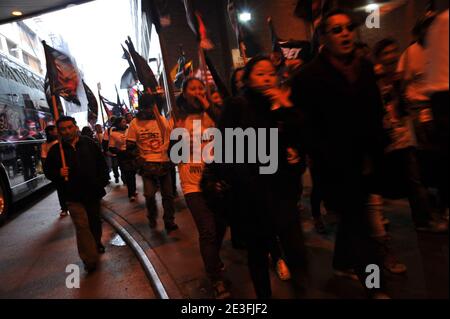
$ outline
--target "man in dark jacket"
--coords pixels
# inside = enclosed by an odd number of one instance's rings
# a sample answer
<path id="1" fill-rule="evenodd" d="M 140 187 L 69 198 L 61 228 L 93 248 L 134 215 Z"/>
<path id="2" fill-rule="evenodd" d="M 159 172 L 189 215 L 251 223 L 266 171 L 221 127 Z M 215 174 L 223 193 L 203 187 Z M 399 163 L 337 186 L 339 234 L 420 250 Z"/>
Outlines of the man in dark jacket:
<path id="1" fill-rule="evenodd" d="M 349 15 L 341 11 L 333 11 L 325 16 L 320 29 L 323 46 L 318 56 L 293 78 L 292 99 L 300 108 L 305 118 L 307 141 L 307 150 L 320 178 L 320 183 L 327 205 L 339 213 L 341 217 L 337 234 L 333 266 L 337 274 L 351 275 L 353 270 L 365 286 L 366 267 L 371 264 L 382 265 L 376 251 L 375 243 L 369 238 L 369 230 L 365 206 L 370 187 L 374 186 L 370 181 L 376 167 L 383 154 L 382 103 L 372 64 L 361 56 L 355 48 L 356 28 Z M 380 297 L 384 295 L 378 292 L 372 296 Z"/>
<path id="2" fill-rule="evenodd" d="M 104 253 L 104 248 L 101 242 L 102 230 L 100 215 L 100 200 L 106 194 L 104 188 L 108 182 L 108 169 L 102 153 L 100 149 L 93 140 L 83 136 L 79 136 L 75 118 L 64 116 L 57 121 L 58 131 L 61 137 L 66 163 L 66 168 L 62 164 L 60 148 L 56 147 L 51 148 L 44 166 L 45 175 L 60 187 L 64 193 L 71 217 L 76 229 L 77 243 L 79 254 L 85 265 L 85 269 L 89 272 L 95 270 L 98 259 L 98 253 Z"/>

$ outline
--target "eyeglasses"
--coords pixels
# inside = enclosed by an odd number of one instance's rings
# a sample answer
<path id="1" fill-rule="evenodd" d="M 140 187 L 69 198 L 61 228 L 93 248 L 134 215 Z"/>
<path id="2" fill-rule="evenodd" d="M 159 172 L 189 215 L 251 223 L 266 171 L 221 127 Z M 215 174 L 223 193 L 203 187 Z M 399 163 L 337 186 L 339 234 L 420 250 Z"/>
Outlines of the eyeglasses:
<path id="1" fill-rule="evenodd" d="M 353 32 L 357 27 L 358 26 L 354 23 L 352 23 L 347 25 L 341 26 L 343 25 L 336 26 L 332 28 L 325 33 L 329 34 L 327 33 L 332 33 L 336 35 L 341 34 L 344 30 L 345 29 L 350 32 Z"/>

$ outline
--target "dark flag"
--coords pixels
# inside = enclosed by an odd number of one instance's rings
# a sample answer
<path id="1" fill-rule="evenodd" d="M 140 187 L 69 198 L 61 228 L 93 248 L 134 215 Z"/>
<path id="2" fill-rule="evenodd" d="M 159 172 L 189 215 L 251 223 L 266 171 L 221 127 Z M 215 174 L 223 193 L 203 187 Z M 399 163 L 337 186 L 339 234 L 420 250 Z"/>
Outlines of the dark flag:
<path id="1" fill-rule="evenodd" d="M 79 83 L 78 72 L 71 59 L 69 56 L 49 46 L 42 40 L 46 59 L 47 69 L 47 74 L 50 90 L 52 95 L 60 96 L 70 102 L 80 105 L 81 104 L 77 96 L 77 91 Z"/>
<path id="2" fill-rule="evenodd" d="M 113 115 L 112 112 L 112 107 L 108 107 L 110 106 L 106 105 L 105 100 L 101 94 L 99 92 L 99 98 L 101 107 L 104 109 L 107 115 L 108 119 Z"/>
<path id="3" fill-rule="evenodd" d="M 52 113 L 54 112 L 52 98 L 52 93 L 50 87 L 50 81 L 47 73 L 45 77 L 44 84 L 44 89 L 46 97 L 47 102 L 49 106 L 54 118 L 56 118 L 55 114 Z M 57 108 L 58 116 L 63 115 L 64 115 L 64 110 L 60 99 L 57 95 L 56 98 L 56 104 Z"/>
<path id="4" fill-rule="evenodd" d="M 177 64 L 171 73 L 171 77 L 173 81 L 175 86 L 177 89 L 181 89 L 181 87 L 185 79 L 193 74 L 193 68 L 192 61 L 187 61 L 183 48 L 180 44 L 180 55 L 178 59 Z"/>
<path id="5" fill-rule="evenodd" d="M 113 116 L 119 117 L 124 115 L 124 112 L 120 102 L 120 104 L 119 104 L 112 102 L 104 97 L 100 95 L 100 99 L 108 116 L 109 119 L 112 115 Z"/>
<path id="6" fill-rule="evenodd" d="M 117 86 L 115 86 L 116 94 L 117 103 L 116 104 L 120 107 L 122 115 L 124 115 L 129 112 L 128 111 L 127 107 L 123 100 L 121 102 L 120 97 L 118 91 Z"/>
<path id="7" fill-rule="evenodd" d="M 277 35 L 275 29 L 273 22 L 271 17 L 269 17 L 267 21 L 268 21 L 269 27 L 271 32 L 272 48 L 272 52 L 279 54 L 281 61 L 285 60 L 284 59 L 284 55 L 280 45 L 280 40 Z"/>
<path id="8" fill-rule="evenodd" d="M 121 83 L 120 88 L 123 89 L 128 89 L 134 86 L 138 80 L 138 76 L 136 70 L 136 69 L 133 63 L 129 52 L 121 45 L 122 49 L 123 49 L 124 53 L 122 57 L 123 59 L 127 60 L 129 66 L 124 73 L 121 78 Z"/>
<path id="9" fill-rule="evenodd" d="M 124 42 L 127 44 L 130 54 L 136 68 L 137 75 L 139 80 L 144 87 L 145 91 L 149 90 L 153 93 L 157 92 L 158 83 L 154 74 L 150 67 L 144 58 L 137 53 L 132 42 L 130 37 L 128 37 L 128 40 Z"/>
<path id="10" fill-rule="evenodd" d="M 201 14 L 196 10 L 193 4 L 192 0 L 184 0 L 184 3 L 186 12 L 186 16 L 187 22 L 193 32 L 197 38 L 201 48 L 205 50 L 209 50 L 214 47 L 211 40 L 209 39 L 207 30 L 202 18 Z"/>
<path id="11" fill-rule="evenodd" d="M 205 52 L 205 57 L 206 63 L 215 83 L 216 86 L 219 92 L 223 99 L 230 97 L 230 94 L 226 86 L 220 77 L 212 62 L 212 61 L 206 53 Z"/>
<path id="12" fill-rule="evenodd" d="M 95 96 L 91 90 L 84 81 L 83 79 L 82 82 L 86 95 L 88 103 L 88 122 L 93 128 L 97 122 L 98 116 L 98 105 L 97 100 Z"/>

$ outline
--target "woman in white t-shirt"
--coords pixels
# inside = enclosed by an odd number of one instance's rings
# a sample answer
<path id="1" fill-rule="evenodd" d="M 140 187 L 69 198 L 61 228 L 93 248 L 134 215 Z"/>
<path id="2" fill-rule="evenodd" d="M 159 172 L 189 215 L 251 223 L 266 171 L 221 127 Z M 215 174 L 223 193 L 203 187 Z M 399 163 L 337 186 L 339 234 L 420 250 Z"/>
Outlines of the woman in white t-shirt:
<path id="1" fill-rule="evenodd" d="M 194 78 L 188 78 L 183 85 L 182 93 L 177 100 L 177 106 L 174 111 L 175 117 L 175 127 L 186 129 L 190 136 L 184 136 L 189 139 L 190 149 L 190 157 L 188 162 L 178 164 L 181 185 L 186 202 L 195 222 L 199 236 L 199 241 L 201 254 L 205 268 L 213 286 L 216 298 L 221 299 L 230 297 L 230 294 L 226 287 L 222 274 L 224 265 L 220 258 L 220 249 L 226 228 L 226 224 L 218 218 L 217 214 L 211 211 L 207 204 L 201 189 L 200 184 L 205 163 L 202 157 L 204 148 L 211 140 L 204 134 L 207 129 L 215 126 L 214 120 L 215 116 L 214 109 L 217 107 L 211 103 L 206 96 L 206 89 L 204 83 L 198 79 Z M 205 156 L 214 156 L 211 152 Z"/>

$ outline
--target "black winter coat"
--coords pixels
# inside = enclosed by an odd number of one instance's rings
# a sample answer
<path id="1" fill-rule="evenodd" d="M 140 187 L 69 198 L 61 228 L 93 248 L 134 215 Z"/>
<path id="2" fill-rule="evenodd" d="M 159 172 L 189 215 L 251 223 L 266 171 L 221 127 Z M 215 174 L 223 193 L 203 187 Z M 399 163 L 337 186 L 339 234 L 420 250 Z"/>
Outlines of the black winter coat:
<path id="1" fill-rule="evenodd" d="M 75 148 L 63 141 L 63 148 L 66 160 L 66 164 L 69 168 L 69 177 L 67 183 L 60 175 L 60 170 L 62 166 L 59 144 L 55 144 L 50 150 L 44 165 L 45 176 L 55 183 L 63 192 L 67 201 L 83 202 L 87 202 L 99 200 L 106 194 L 104 188 L 108 183 L 108 172 L 107 165 L 101 150 L 93 140 L 87 137 L 80 136 Z"/>
<path id="2" fill-rule="evenodd" d="M 338 200 L 344 196 L 348 197 L 351 190 L 346 187 L 360 189 L 365 175 L 373 174 L 380 165 L 386 140 L 386 136 L 383 129 L 383 108 L 381 96 L 373 69 L 373 65 L 370 61 L 363 59 L 360 65 L 358 79 L 355 83 L 350 83 L 345 76 L 330 63 L 325 55 L 322 53 L 309 64 L 304 67 L 292 80 L 292 100 L 300 109 L 305 121 L 307 151 L 319 175 L 325 192 Z"/>
<path id="3" fill-rule="evenodd" d="M 278 168 L 274 175 L 261 175 L 259 168 L 268 164 L 260 163 L 257 156 L 257 163 L 249 163 L 246 156 L 245 163 L 221 164 L 219 170 L 221 177 L 230 186 L 229 209 L 231 227 L 235 227 L 240 237 L 244 239 L 248 236 L 271 236 L 292 223 L 298 222 L 298 213 L 295 206 L 299 193 L 299 184 L 304 162 L 302 139 L 302 127 L 301 118 L 296 108 L 284 108 L 274 111 L 270 110 L 271 102 L 261 94 L 253 90 L 246 90 L 242 96 L 229 100 L 225 107 L 219 126 L 222 136 L 226 136 L 225 128 L 241 128 L 245 131 L 248 127 L 257 130 L 261 128 L 277 128 L 279 133 L 278 140 L 277 156 Z M 288 164 L 286 147 L 295 148 L 300 154 L 302 161 L 296 164 Z M 245 149 L 246 154 L 249 147 L 247 143 Z M 266 146 L 267 153 L 270 146 Z M 270 136 L 267 131 L 266 136 Z"/>

